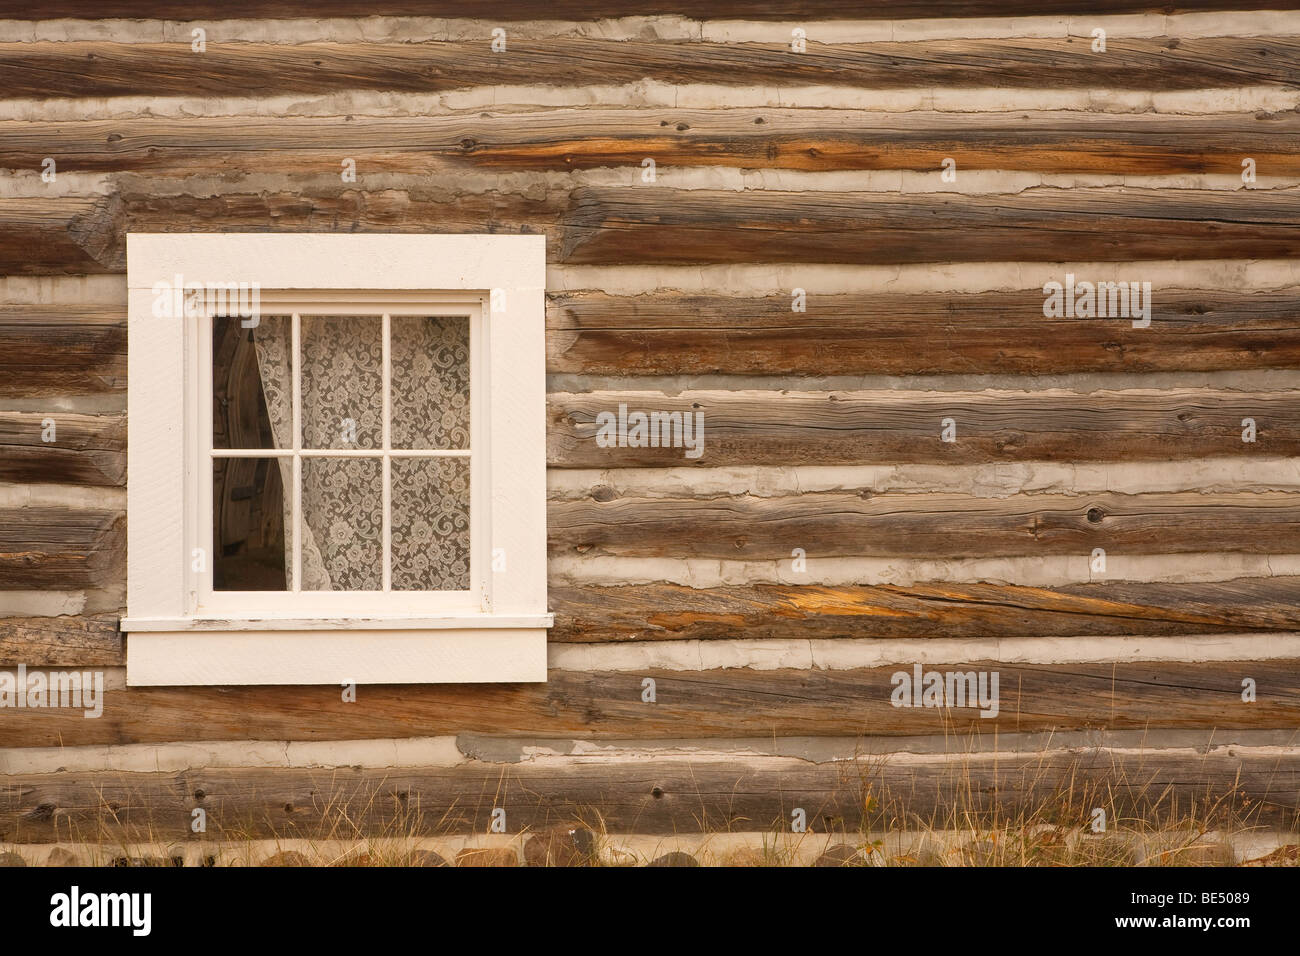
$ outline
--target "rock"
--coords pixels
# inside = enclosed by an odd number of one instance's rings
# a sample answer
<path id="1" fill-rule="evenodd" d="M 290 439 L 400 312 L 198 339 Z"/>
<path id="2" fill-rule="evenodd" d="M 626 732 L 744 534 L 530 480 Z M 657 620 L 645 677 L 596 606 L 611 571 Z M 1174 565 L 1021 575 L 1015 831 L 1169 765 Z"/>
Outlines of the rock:
<path id="1" fill-rule="evenodd" d="M 455 865 L 459 867 L 515 867 L 520 865 L 518 856 L 514 848 L 504 847 L 496 848 L 465 848 L 458 852 L 455 858 Z"/>
<path id="2" fill-rule="evenodd" d="M 1288 844 L 1279 847 L 1268 854 L 1247 861 L 1242 865 L 1255 867 L 1266 866 L 1300 866 L 1300 844 Z"/>
<path id="3" fill-rule="evenodd" d="M 524 845 L 524 859 L 527 866 L 554 866 L 567 867 L 592 865 L 596 859 L 597 840 L 594 832 L 584 827 L 557 827 L 535 833 Z"/>
<path id="4" fill-rule="evenodd" d="M 8 851 L 0 853 L 0 867 L 25 867 L 27 864 L 24 858 L 15 852 Z"/>
<path id="5" fill-rule="evenodd" d="M 697 867 L 701 865 L 694 856 L 684 852 L 674 851 L 656 858 L 647 865 L 651 867 Z"/>
<path id="6" fill-rule="evenodd" d="M 263 860 L 259 865 L 263 867 L 306 867 L 311 865 L 301 852 L 289 850 L 277 853 Z"/>
<path id="7" fill-rule="evenodd" d="M 184 865 L 183 857 L 173 857 L 169 859 L 153 856 L 145 857 L 115 857 L 109 865 L 113 867 L 162 867 L 171 866 L 180 867 Z"/>
<path id="8" fill-rule="evenodd" d="M 777 865 L 775 858 L 771 855 L 758 848 L 749 847 L 739 849 L 727 857 L 722 864 L 728 867 L 764 867 Z"/>
<path id="9" fill-rule="evenodd" d="M 852 845 L 840 843 L 830 846 L 813 862 L 812 867 L 831 867 L 860 866 L 865 865 L 866 861 L 858 849 Z"/>
<path id="10" fill-rule="evenodd" d="M 436 852 L 424 849 L 414 849 L 409 855 L 406 862 L 406 866 L 417 867 L 446 867 L 451 865 L 445 858 Z"/>

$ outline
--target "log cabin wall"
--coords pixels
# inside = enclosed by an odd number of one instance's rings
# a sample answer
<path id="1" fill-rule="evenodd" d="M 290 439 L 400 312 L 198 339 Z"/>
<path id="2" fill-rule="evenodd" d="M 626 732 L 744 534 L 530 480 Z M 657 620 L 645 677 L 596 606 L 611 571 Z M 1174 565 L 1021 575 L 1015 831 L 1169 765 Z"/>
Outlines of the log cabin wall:
<path id="1" fill-rule="evenodd" d="M 327 801 L 368 788 L 399 799 L 370 804 L 363 823 L 379 828 L 417 797 L 450 831 L 484 833 L 493 806 L 507 807 L 510 831 L 596 814 L 612 832 L 787 828 L 792 807 L 807 808 L 814 830 L 859 826 L 874 794 L 919 819 L 975 792 L 982 807 L 1017 807 L 1061 789 L 1081 821 L 1099 800 L 1128 813 L 1148 800 L 1188 808 L 1221 799 L 1253 820 L 1289 826 L 1300 803 L 1300 112 L 1300 4 L 1278 0 L 1055 0 L 638 2 L 634 16 L 603 0 L 317 1 L 308 20 L 283 1 L 54 0 L 0 3 L 0 666 L 102 669 L 108 684 L 100 718 L 65 710 L 0 710 L 0 840 L 53 841 L 109 823 L 190 839 L 191 808 L 206 806 L 216 827 L 310 833 Z M 127 231 L 534 232 L 548 236 L 551 673 L 547 685 L 364 687 L 350 704 L 333 688 L 133 688 L 124 686 L 126 235 Z M 999 672 L 1000 712 L 891 706 L 892 675 L 915 666 Z M 703 413 L 705 449 L 599 447 L 595 419 L 618 409 Z M 1150 319 L 1044 314 L 1045 283 L 1149 282 Z"/>

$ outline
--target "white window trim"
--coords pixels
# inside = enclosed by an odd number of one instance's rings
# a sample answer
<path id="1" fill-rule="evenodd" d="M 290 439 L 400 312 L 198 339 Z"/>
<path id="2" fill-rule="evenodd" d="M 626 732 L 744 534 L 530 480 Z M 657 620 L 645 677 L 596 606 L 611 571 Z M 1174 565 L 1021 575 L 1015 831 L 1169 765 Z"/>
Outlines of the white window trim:
<path id="1" fill-rule="evenodd" d="M 128 545 L 127 684 L 138 685 L 484 682 L 544 682 L 547 628 L 546 555 L 544 306 L 545 238 L 538 236 L 451 235 L 134 234 L 128 236 Z M 211 593 L 206 573 L 193 572 L 191 554 L 209 543 L 211 462 L 205 441 L 210 429 L 210 371 L 201 364 L 203 320 L 157 318 L 154 313 L 155 288 L 183 282 L 248 282 L 263 290 L 263 314 L 285 303 L 304 314 L 356 312 L 357 303 L 392 314 L 481 311 L 473 382 L 475 483 L 472 504 L 472 591 L 412 594 L 273 594 Z M 505 556 L 505 570 L 488 569 L 494 551 Z"/>

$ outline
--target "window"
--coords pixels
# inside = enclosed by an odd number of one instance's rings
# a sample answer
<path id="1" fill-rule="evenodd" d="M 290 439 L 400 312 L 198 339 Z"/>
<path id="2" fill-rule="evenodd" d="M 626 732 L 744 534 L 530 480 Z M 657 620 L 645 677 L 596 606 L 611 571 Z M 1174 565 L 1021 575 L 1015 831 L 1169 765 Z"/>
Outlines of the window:
<path id="1" fill-rule="evenodd" d="M 545 573 L 544 238 L 532 236 L 225 235 L 129 235 L 128 526 L 128 685 L 545 681 L 546 577 Z"/>

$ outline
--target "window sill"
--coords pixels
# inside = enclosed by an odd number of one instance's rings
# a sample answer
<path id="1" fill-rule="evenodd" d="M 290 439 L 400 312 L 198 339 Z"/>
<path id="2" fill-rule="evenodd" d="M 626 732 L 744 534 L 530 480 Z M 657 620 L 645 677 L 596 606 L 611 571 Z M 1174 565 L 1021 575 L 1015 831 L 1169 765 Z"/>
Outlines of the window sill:
<path id="1" fill-rule="evenodd" d="M 123 620 L 122 629 L 127 632 L 127 686 L 212 686 L 467 683 L 537 683 L 546 681 L 548 614 L 531 617 L 481 615 L 467 618 L 332 620 L 307 625 L 303 620 L 233 621 L 181 619 L 186 626 L 165 628 L 163 619 Z"/>

